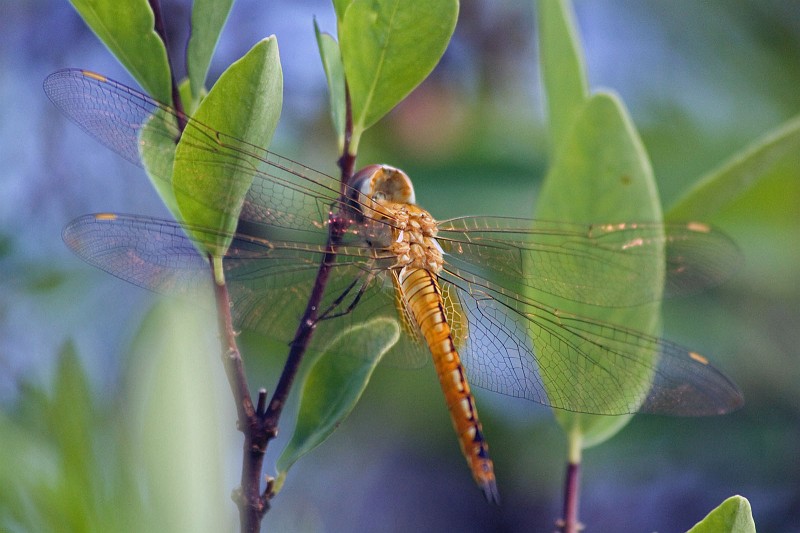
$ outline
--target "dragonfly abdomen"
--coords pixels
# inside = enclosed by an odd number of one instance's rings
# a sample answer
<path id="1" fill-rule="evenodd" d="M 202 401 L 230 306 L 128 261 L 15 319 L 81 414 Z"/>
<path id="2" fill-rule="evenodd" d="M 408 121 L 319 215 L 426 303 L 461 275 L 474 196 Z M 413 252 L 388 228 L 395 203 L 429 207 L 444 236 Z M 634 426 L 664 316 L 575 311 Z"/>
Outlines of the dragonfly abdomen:
<path id="1" fill-rule="evenodd" d="M 400 288 L 405 296 L 407 307 L 430 348 L 436 370 L 462 451 L 467 460 L 475 480 L 490 501 L 499 501 L 492 461 L 489 455 L 487 442 L 484 438 L 475 403 L 458 353 L 455 347 L 450 329 L 444 310 L 441 290 L 434 274 L 427 270 L 419 268 L 407 267 L 401 270 L 398 276 Z"/>

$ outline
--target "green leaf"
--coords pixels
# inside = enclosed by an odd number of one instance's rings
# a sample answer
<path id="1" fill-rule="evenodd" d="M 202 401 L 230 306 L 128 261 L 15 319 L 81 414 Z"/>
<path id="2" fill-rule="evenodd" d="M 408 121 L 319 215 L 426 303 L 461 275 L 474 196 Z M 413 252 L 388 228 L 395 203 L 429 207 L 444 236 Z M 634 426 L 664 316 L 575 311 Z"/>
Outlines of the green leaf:
<path id="1" fill-rule="evenodd" d="M 10 523 L 14 523 L 13 531 L 150 531 L 161 530 L 154 526 L 146 527 L 142 520 L 151 516 L 140 499 L 150 487 L 143 487 L 138 468 L 139 462 L 130 461 L 129 453 L 138 448 L 127 437 L 132 425 L 127 404 L 107 397 L 93 400 L 90 384 L 72 345 L 67 342 L 62 349 L 52 386 L 45 391 L 27 384 L 22 384 L 12 419 L 0 411 L 0 457 L 14 459 L 0 461 L 0 530 L 7 531 Z"/>
<path id="2" fill-rule="evenodd" d="M 92 30 L 145 90 L 154 98 L 166 104 L 172 104 L 171 79 L 167 53 L 163 42 L 154 30 L 154 16 L 147 0 L 70 0 L 73 6 Z"/>
<path id="3" fill-rule="evenodd" d="M 735 495 L 727 499 L 721 504 L 707 515 L 703 520 L 690 529 L 687 533 L 755 533 L 756 529 L 752 514 L 750 503 L 747 499 L 739 495 Z"/>
<path id="4" fill-rule="evenodd" d="M 389 111 L 426 78 L 438 62 L 445 50 L 455 27 L 458 14 L 458 0 L 431 0 L 424 2 L 410 2 L 406 0 L 355 0 L 347 9 L 339 29 L 341 53 L 350 94 L 353 119 L 353 135 L 351 141 L 351 153 L 356 153 L 361 134 Z"/>
<path id="5" fill-rule="evenodd" d="M 181 220 L 180 212 L 173 188 L 171 179 L 173 172 L 176 145 L 175 141 L 178 130 L 178 126 L 173 116 L 166 113 L 159 109 L 155 114 L 151 115 L 141 129 L 139 135 L 139 150 L 140 158 L 150 181 L 165 205 L 176 220 Z M 154 119 L 158 114 L 159 120 Z"/>
<path id="6" fill-rule="evenodd" d="M 340 25 L 344 19 L 347 8 L 352 4 L 354 0 L 333 0 L 333 4 L 334 8 L 337 18 L 337 20 Z"/>
<path id="7" fill-rule="evenodd" d="M 182 221 L 189 226 L 196 226 L 213 231 L 194 234 L 198 246 L 205 252 L 217 257 L 224 255 L 234 233 L 245 196 L 250 186 L 259 161 L 241 159 L 235 166 L 230 163 L 229 154 L 241 148 L 253 151 L 253 147 L 268 147 L 280 115 L 283 83 L 276 37 L 272 36 L 259 42 L 243 57 L 227 69 L 198 107 L 195 117 L 200 123 L 210 126 L 223 133 L 217 136 L 220 151 L 211 153 L 186 136 L 182 137 L 175 154 L 173 186 Z M 238 139 L 250 145 L 244 147 Z"/>
<path id="8" fill-rule="evenodd" d="M 201 100 L 206 96 L 207 92 L 204 88 L 198 99 L 194 99 L 192 94 L 191 83 L 188 77 L 182 80 L 178 85 L 178 94 L 184 106 L 184 111 L 188 116 L 193 116 Z"/>
<path id="9" fill-rule="evenodd" d="M 52 488 L 57 493 L 52 502 L 56 506 L 47 512 L 55 522 L 67 523 L 75 525 L 90 523 L 98 477 L 100 473 L 94 460 L 92 437 L 94 433 L 93 419 L 95 415 L 92 403 L 90 385 L 73 345 L 68 342 L 62 349 L 55 380 L 52 404 L 46 413 L 48 420 L 48 427 L 55 438 L 60 455 L 61 469 L 59 483 Z"/>
<path id="10" fill-rule="evenodd" d="M 552 150 L 556 149 L 569 129 L 576 115 L 581 109 L 588 96 L 588 88 L 583 57 L 578 35 L 575 28 L 574 16 L 568 0 L 538 0 L 540 59 L 542 78 L 546 96 L 548 118 Z"/>
<path id="11" fill-rule="evenodd" d="M 220 419 L 230 404 L 230 397 L 226 397 L 224 373 L 219 360 L 219 345 L 214 317 L 197 311 L 210 302 L 161 300 L 149 311 L 137 333 L 130 357 L 132 364 L 127 402 L 130 410 L 128 423 L 134 430 L 129 444 L 135 450 L 133 459 L 144 468 L 139 482 L 145 483 L 151 505 L 149 520 L 157 523 L 145 530 L 209 532 L 231 530 L 224 503 L 227 498 L 222 468 L 224 454 Z"/>
<path id="12" fill-rule="evenodd" d="M 90 386 L 74 347 L 70 342 L 62 348 L 54 386 L 54 398 L 48 413 L 51 427 L 63 453 L 64 464 L 73 476 L 82 477 L 80 486 L 86 487 L 91 486 L 89 459 L 92 455 L 86 451 L 92 449 L 91 434 L 93 410 Z"/>
<path id="13" fill-rule="evenodd" d="M 276 480 L 276 491 L 280 490 L 288 470 L 298 459 L 312 450 L 324 441 L 350 413 L 363 393 L 375 367 L 383 356 L 399 339 L 400 331 L 397 321 L 386 318 L 376 318 L 343 331 L 315 362 L 304 382 L 301 393 L 301 400 L 297 423 L 293 435 L 277 462 L 278 476 Z M 352 356 L 342 356 L 350 345 L 367 346 L 363 353 Z"/>
<path id="14" fill-rule="evenodd" d="M 668 220 L 681 221 L 707 219 L 714 215 L 736 200 L 757 183 L 759 179 L 767 176 L 772 169 L 788 156 L 795 156 L 800 150 L 800 117 L 796 117 L 762 137 L 718 167 L 697 180 L 694 186 L 677 202 L 668 211 L 667 216 Z"/>
<path id="15" fill-rule="evenodd" d="M 4 411 L 0 411 L 0 457 L 4 458 L 0 463 L 0 530 L 9 531 L 14 529 L 2 529 L 10 523 L 15 523 L 19 531 L 43 531 L 47 530 L 42 522 L 42 516 L 55 507 L 64 503 L 47 497 L 55 491 L 47 490 L 54 485 L 65 486 L 55 464 L 55 451 L 52 444 L 42 432 L 31 431 L 27 426 L 41 421 L 34 418 L 47 412 L 39 410 L 41 404 L 38 398 L 33 398 L 33 405 L 27 404 L 30 389 L 23 391 L 16 404 L 25 410 L 29 407 L 34 415 L 30 417 L 18 416 L 13 421 Z M 59 494 L 60 500 L 69 497 L 69 493 Z M 36 505 L 43 500 L 44 505 Z M 72 487 L 72 492 L 76 491 L 76 487 Z M 63 531 L 64 522 L 60 524 Z M 49 530 L 56 531 L 55 527 Z"/>
<path id="16" fill-rule="evenodd" d="M 330 34 L 320 32 L 315 20 L 314 27 L 318 45 L 329 89 L 329 96 L 332 121 L 337 138 L 339 153 L 343 151 L 344 143 L 346 112 L 346 103 L 344 69 L 338 44 Z"/>
<path id="17" fill-rule="evenodd" d="M 660 221 L 662 217 L 652 169 L 640 139 L 621 101 L 612 93 L 598 93 L 587 100 L 560 144 L 539 196 L 536 214 L 539 219 L 586 223 L 604 223 L 642 221 Z M 657 303 L 634 307 L 608 308 L 579 304 L 536 294 L 538 299 L 551 306 L 572 313 L 651 334 L 657 334 L 661 309 Z M 628 417 L 597 416 L 556 410 L 556 417 L 568 435 L 582 447 L 597 444 L 608 438 L 621 428 Z M 601 380 L 599 364 L 586 368 L 576 365 L 574 372 L 545 379 L 545 388 L 556 396 L 570 394 L 570 384 L 590 380 Z M 632 391 L 641 390 L 643 381 L 653 378 L 645 367 L 618 378 L 625 381 L 620 392 L 626 398 L 634 395 Z M 652 273 L 653 294 L 659 295 L 663 287 L 664 258 L 654 254 L 653 265 L 646 270 Z M 558 354 L 552 355 L 546 350 L 537 349 L 540 367 L 548 367 L 548 357 L 562 357 Z M 658 354 L 643 353 L 642 358 L 652 357 L 654 361 Z M 533 338 L 535 348 L 539 340 Z"/>
<path id="18" fill-rule="evenodd" d="M 223 27 L 231 10 L 233 0 L 194 0 L 191 21 L 191 33 L 187 49 L 187 69 L 190 81 L 192 100 L 196 102 L 202 97 L 205 90 L 205 81 L 213 54 Z"/>

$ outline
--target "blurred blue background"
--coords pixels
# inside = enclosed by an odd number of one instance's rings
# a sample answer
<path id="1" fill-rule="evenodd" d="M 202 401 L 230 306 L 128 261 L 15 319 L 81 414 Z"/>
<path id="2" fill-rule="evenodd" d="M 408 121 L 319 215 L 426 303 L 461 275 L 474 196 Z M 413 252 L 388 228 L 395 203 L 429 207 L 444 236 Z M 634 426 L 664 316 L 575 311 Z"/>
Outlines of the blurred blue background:
<path id="1" fill-rule="evenodd" d="M 730 282 L 693 298 L 665 303 L 665 336 L 709 355 L 742 387 L 747 404 L 740 412 L 711 420 L 640 416 L 611 441 L 584 453 L 580 518 L 591 531 L 677 531 L 689 528 L 726 497 L 738 493 L 750 499 L 759 531 L 800 531 L 800 350 L 800 150 L 785 157 L 764 179 L 711 222 L 730 234 L 743 250 L 744 262 Z M 100 403 L 117 394 L 128 348 L 154 296 L 85 266 L 61 243 L 60 229 L 75 216 L 100 211 L 166 215 L 143 172 L 93 141 L 61 116 L 40 90 L 43 78 L 58 67 L 83 67 L 135 85 L 64 0 L 28 0 L 0 6 L 0 163 L 0 269 L 0 405 L 13 414 L 24 383 L 48 389 L 62 343 L 72 338 Z M 463 462 L 431 366 L 419 372 L 380 368 L 357 409 L 327 443 L 297 464 L 265 521 L 274 531 L 550 531 L 559 514 L 566 442 L 547 408 L 477 390 L 476 396 L 495 463 L 504 505 L 496 509 L 484 503 Z M 800 11 L 793 1 L 763 0 L 692 1 L 586 0 L 574 2 L 592 88 L 611 88 L 622 96 L 651 156 L 664 205 L 668 208 L 698 177 L 800 111 Z M 359 163 L 385 162 L 405 169 L 414 178 L 418 201 L 438 218 L 467 214 L 530 216 L 547 163 L 547 141 L 537 60 L 535 15 L 530 1 L 463 1 L 456 35 L 435 73 L 387 118 L 365 135 Z M 210 73 L 212 80 L 259 39 L 273 33 L 278 36 L 285 78 L 285 107 L 272 150 L 329 173 L 335 173 L 335 143 L 328 116 L 326 87 L 312 27 L 314 16 L 323 30 L 335 33 L 335 19 L 328 1 L 237 1 L 223 35 Z M 242 342 L 253 386 L 272 387 L 281 362 L 265 360 L 259 337 L 245 333 Z M 181 58 L 189 23 L 189 2 L 162 0 L 174 57 Z M 240 444 L 230 403 L 227 441 L 225 491 L 237 485 Z M 273 445 L 267 462 L 274 461 L 280 445 Z"/>

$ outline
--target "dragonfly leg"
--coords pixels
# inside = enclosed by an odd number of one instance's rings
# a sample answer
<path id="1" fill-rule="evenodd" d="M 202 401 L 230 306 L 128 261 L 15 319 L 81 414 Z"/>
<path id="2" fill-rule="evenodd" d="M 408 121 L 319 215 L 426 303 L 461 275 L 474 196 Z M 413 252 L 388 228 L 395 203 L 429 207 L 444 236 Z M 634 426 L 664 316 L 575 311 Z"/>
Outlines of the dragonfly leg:
<path id="1" fill-rule="evenodd" d="M 363 275 L 356 278 L 328 307 L 324 312 L 320 314 L 318 321 L 340 317 L 349 314 L 356 306 L 365 292 L 375 275 L 373 271 L 365 271 Z M 345 299 L 359 282 L 362 282 L 353 299 L 344 310 L 333 313 L 334 310 L 340 306 Z M 367 276 L 365 280 L 363 276 Z"/>

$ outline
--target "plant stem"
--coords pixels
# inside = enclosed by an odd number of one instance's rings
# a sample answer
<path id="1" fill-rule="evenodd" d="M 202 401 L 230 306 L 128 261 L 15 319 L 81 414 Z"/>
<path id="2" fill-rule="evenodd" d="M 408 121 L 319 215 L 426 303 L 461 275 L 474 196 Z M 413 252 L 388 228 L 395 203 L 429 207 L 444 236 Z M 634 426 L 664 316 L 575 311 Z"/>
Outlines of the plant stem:
<path id="1" fill-rule="evenodd" d="M 582 529 L 582 525 L 578 521 L 579 474 L 580 463 L 576 463 L 569 461 L 567 465 L 565 484 L 564 502 L 563 519 L 559 521 L 559 529 L 564 533 L 576 533 Z"/>
<path id="2" fill-rule="evenodd" d="M 347 225 L 346 219 L 340 211 L 329 215 L 328 238 L 325 253 L 319 267 L 309 300 L 290 347 L 290 351 L 279 381 L 265 414 L 265 424 L 276 433 L 278 422 L 290 390 L 312 336 L 318 317 L 317 313 L 329 278 L 331 269 L 336 259 L 336 249 L 340 242 Z M 353 173 L 355 161 L 355 154 L 349 154 L 349 147 L 352 134 L 352 115 L 348 90 L 345 84 L 346 104 L 346 120 L 343 152 L 339 160 L 341 171 L 341 190 L 343 195 L 346 188 L 346 184 Z"/>
<path id="3" fill-rule="evenodd" d="M 167 60 L 169 65 L 172 100 L 172 104 L 177 113 L 179 130 L 182 132 L 184 130 L 186 123 L 185 115 L 183 106 L 169 53 L 167 53 Z M 160 0 L 147 0 L 154 15 L 154 29 L 161 39 L 168 51 L 168 39 L 163 20 L 160 4 Z"/>
<path id="4" fill-rule="evenodd" d="M 331 267 L 335 259 L 335 254 L 333 240 L 329 237 L 328 249 L 320 265 L 306 309 L 298 326 L 294 339 L 290 345 L 290 351 L 266 414 L 268 424 L 276 428 L 278 421 L 304 354 L 311 339 L 317 318 L 317 313 L 329 276 Z"/>
<path id="5" fill-rule="evenodd" d="M 348 86 L 345 82 L 345 105 L 346 103 L 345 121 L 344 144 L 341 157 L 338 162 L 341 170 L 341 194 L 345 195 L 345 190 L 348 180 L 354 173 L 357 147 L 352 146 L 353 126 L 351 100 Z M 353 153 L 350 152 L 353 148 Z"/>
<path id="6" fill-rule="evenodd" d="M 339 212 L 329 214 L 329 230 L 326 252 L 322 260 L 304 313 L 290 347 L 290 351 L 273 395 L 267 406 L 265 389 L 260 389 L 257 407 L 253 407 L 240 354 L 236 345 L 231 316 L 231 305 L 226 285 L 214 282 L 222 339 L 223 358 L 231 387 L 236 401 L 239 418 L 239 428 L 245 435 L 244 443 L 241 485 L 234 495 L 239 508 L 242 533 L 257 533 L 274 494 L 272 481 L 268 480 L 264 491 L 259 490 L 264 457 L 270 440 L 277 435 L 279 420 L 305 353 L 313 334 L 318 316 L 318 311 L 333 266 L 336 260 L 336 250 L 347 226 L 346 218 Z M 352 175 L 355 163 L 355 154 L 348 154 L 352 128 L 349 93 L 346 106 L 347 114 L 344 149 L 339 164 L 341 168 L 342 191 L 343 195 L 347 182 Z M 224 278 L 211 268 L 215 280 Z M 221 264 L 212 260 L 211 263 L 219 268 Z"/>
<path id="7" fill-rule="evenodd" d="M 583 436 L 580 425 L 576 424 L 567 434 L 567 442 L 568 448 L 566 477 L 565 477 L 564 500 L 563 518 L 558 521 L 559 530 L 563 533 L 575 533 L 584 528 L 579 522 L 578 517 L 579 483 L 579 471 L 582 458 Z"/>
<path id="8" fill-rule="evenodd" d="M 223 361 L 229 383 L 236 399 L 239 421 L 246 420 L 255 415 L 255 410 L 250 395 L 243 363 L 236 341 L 236 335 L 232 322 L 230 300 L 226 284 L 218 284 L 215 279 L 214 285 Z"/>
<path id="9" fill-rule="evenodd" d="M 236 403 L 238 418 L 238 428 L 244 435 L 242 472 L 240 488 L 235 492 L 234 498 L 239 509 L 241 529 L 243 533 L 257 533 L 260 529 L 260 523 L 268 508 L 268 500 L 261 495 L 260 486 L 260 478 L 267 441 L 271 438 L 266 434 L 263 422 L 263 410 L 265 391 L 259 391 L 259 408 L 254 408 L 248 385 L 243 362 L 236 341 L 231 312 L 231 304 L 226 283 L 217 283 L 219 275 L 215 270 L 221 263 L 211 260 L 212 276 L 215 294 L 223 364 Z"/>

